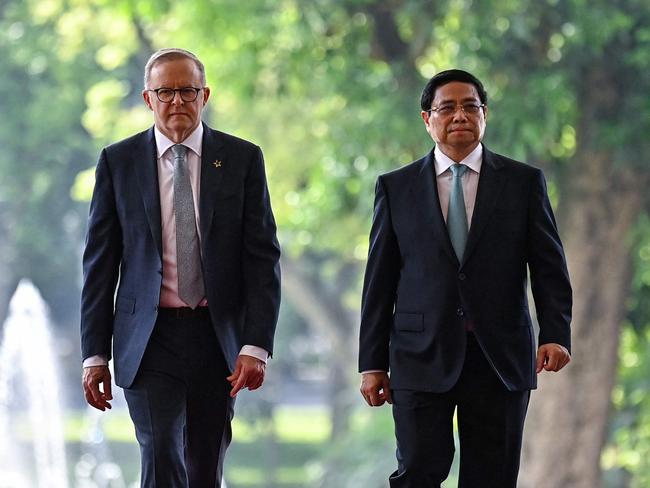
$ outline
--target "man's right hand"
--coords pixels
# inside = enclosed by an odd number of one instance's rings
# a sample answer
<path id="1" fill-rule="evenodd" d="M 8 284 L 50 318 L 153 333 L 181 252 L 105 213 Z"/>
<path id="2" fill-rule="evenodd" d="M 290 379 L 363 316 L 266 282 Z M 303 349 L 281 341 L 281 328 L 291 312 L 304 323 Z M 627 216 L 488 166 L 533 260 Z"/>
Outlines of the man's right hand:
<path id="1" fill-rule="evenodd" d="M 111 409 L 111 405 L 108 401 L 113 399 L 111 392 L 111 375 L 108 366 L 90 366 L 83 368 L 82 382 L 86 401 L 89 405 L 102 411 L 107 409 Z M 100 390 L 100 384 L 102 387 Z"/>
<path id="2" fill-rule="evenodd" d="M 369 406 L 380 406 L 387 402 L 387 403 L 392 404 L 392 400 L 390 390 L 390 382 L 388 374 L 385 372 L 371 372 L 367 373 L 363 373 L 360 391 Z"/>

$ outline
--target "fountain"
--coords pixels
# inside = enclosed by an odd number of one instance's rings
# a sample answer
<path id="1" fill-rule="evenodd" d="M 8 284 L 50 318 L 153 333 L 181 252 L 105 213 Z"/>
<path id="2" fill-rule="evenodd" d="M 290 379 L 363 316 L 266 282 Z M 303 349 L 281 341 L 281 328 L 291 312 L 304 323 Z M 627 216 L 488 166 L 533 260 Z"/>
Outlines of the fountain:
<path id="1" fill-rule="evenodd" d="M 22 280 L 9 304 L 9 313 L 0 337 L 0 488 L 105 488 L 127 488 L 121 468 L 114 462 L 104 434 L 104 414 L 90 407 L 84 412 L 81 440 L 81 455 L 77 461 L 70 464 L 73 474 L 73 484 L 69 484 L 63 426 L 63 412 L 60 405 L 57 359 L 53 349 L 46 304 L 32 283 Z M 124 403 L 123 396 L 116 392 L 115 403 Z M 128 488 L 136 488 L 140 484 L 136 480 Z M 226 488 L 225 480 L 221 487 Z"/>
<path id="2" fill-rule="evenodd" d="M 68 488 L 61 408 L 58 395 L 56 373 L 56 359 L 52 351 L 51 338 L 47 325 L 47 310 L 44 302 L 36 288 L 29 281 L 21 281 L 10 303 L 8 317 L 4 325 L 4 332 L 0 345 L 0 488 L 28 488 L 33 487 Z M 24 443 L 32 446 L 31 453 L 18 448 Z"/>

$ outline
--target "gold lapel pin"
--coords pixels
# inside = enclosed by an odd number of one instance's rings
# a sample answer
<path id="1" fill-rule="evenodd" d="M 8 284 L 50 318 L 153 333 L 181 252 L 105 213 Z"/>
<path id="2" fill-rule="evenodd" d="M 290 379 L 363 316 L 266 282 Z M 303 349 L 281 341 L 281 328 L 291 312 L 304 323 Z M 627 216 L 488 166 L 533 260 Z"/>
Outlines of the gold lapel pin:
<path id="1" fill-rule="evenodd" d="M 212 163 L 215 167 L 216 168 L 220 168 L 222 166 L 222 162 L 221 161 L 217 159 L 218 160 L 216 160 Z"/>

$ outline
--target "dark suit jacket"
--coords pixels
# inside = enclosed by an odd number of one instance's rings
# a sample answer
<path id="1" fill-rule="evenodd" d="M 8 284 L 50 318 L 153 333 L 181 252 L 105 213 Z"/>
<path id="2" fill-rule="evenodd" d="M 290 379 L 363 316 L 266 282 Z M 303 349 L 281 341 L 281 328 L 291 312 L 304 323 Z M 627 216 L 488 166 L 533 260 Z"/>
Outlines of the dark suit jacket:
<path id="1" fill-rule="evenodd" d="M 105 148 L 102 152 L 96 170 L 96 182 L 90 209 L 87 239 L 83 260 L 84 281 L 81 308 L 82 358 L 105 353 L 110 359 L 112 342 L 116 384 L 128 388 L 134 379 L 157 317 L 162 277 L 162 235 L 155 138 L 153 128 Z M 266 182 L 262 152 L 254 144 L 204 126 L 201 168 L 199 212 L 200 216 L 204 283 L 211 317 L 219 343 L 231 371 L 242 344 L 256 345 L 272 352 L 280 299 L 279 245 Z M 222 161 L 219 168 L 213 164 L 216 160 Z"/>
<path id="2" fill-rule="evenodd" d="M 359 370 L 391 370 L 391 388 L 436 392 L 448 391 L 456 382 L 462 369 L 466 344 L 465 319 L 473 322 L 476 336 L 487 358 L 507 388 L 512 391 L 536 388 L 534 333 L 527 298 L 527 267 L 530 275 L 540 329 L 539 344 L 558 343 L 570 349 L 570 326 L 572 295 L 564 254 L 541 171 L 491 152 L 485 148 L 474 211 L 463 261 L 459 263 L 452 247 L 439 203 L 433 153 L 404 167 L 379 177 L 376 188 L 375 207 L 363 293 Z"/>

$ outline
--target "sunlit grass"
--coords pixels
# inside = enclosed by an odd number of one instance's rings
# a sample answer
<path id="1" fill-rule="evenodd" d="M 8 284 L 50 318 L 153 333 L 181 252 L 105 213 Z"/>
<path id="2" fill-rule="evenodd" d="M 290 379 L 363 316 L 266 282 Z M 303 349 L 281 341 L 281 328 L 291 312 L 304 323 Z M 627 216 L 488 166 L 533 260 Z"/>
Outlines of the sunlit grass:
<path id="1" fill-rule="evenodd" d="M 262 485 L 266 482 L 272 481 L 277 484 L 298 485 L 304 483 L 309 477 L 308 470 L 302 467 L 279 467 L 270 473 L 263 468 L 248 467 L 240 466 L 229 466 L 226 470 L 226 476 L 230 483 L 237 484 L 237 486 L 258 486 Z"/>
<path id="2" fill-rule="evenodd" d="M 126 409 L 117 409 L 112 411 L 103 413 L 100 419 L 102 431 L 105 439 L 114 442 L 136 442 L 133 425 Z M 64 423 L 64 438 L 66 442 L 84 442 L 92 429 L 91 421 L 96 420 L 95 413 L 89 416 L 87 410 L 70 412 L 66 417 Z"/>
<path id="3" fill-rule="evenodd" d="M 309 407 L 281 406 L 274 409 L 273 424 L 273 431 L 276 442 L 317 444 L 328 441 L 331 430 L 331 421 L 326 407 Z M 134 430 L 128 411 L 124 410 L 115 410 L 101 414 L 102 429 L 106 440 L 117 442 L 135 442 Z M 252 421 L 241 416 L 236 416 L 233 422 L 234 439 L 239 443 L 249 443 L 256 442 L 260 437 L 269 435 L 269 426 L 259 422 Z M 64 435 L 66 442 L 82 442 L 91 427 L 90 423 L 93 416 L 89 417 L 86 410 L 70 412 L 65 419 L 64 428 Z"/>
<path id="4" fill-rule="evenodd" d="M 272 409 L 272 419 L 242 410 L 233 420 L 233 439 L 225 469 L 225 476 L 229 486 L 244 488 L 261 488 L 265 486 L 292 488 L 312 486 L 322 477 L 324 466 L 332 452 L 343 447 L 331 444 L 330 438 L 332 427 L 329 409 L 325 406 L 298 406 L 282 405 Z M 132 465 L 116 455 L 130 445 L 129 449 L 137 449 L 133 426 L 127 410 L 123 408 L 118 408 L 102 413 L 89 410 L 81 410 L 68 413 L 64 425 L 66 442 L 72 444 L 103 440 L 109 443 L 116 460 L 123 468 L 130 481 L 137 474 L 139 459 L 135 456 Z M 392 437 L 392 421 L 389 410 L 381 411 L 361 408 L 352 413 L 349 424 L 353 438 L 360 442 L 364 438 L 371 439 L 371 445 L 380 442 L 385 437 Z M 391 464 L 383 470 L 390 472 Z"/>
<path id="5" fill-rule="evenodd" d="M 275 433 L 278 439 L 285 442 L 298 443 L 318 443 L 325 442 L 329 437 L 331 430 L 331 423 L 327 409 L 324 407 L 297 407 L 287 406 L 276 409 L 274 420 Z"/>

